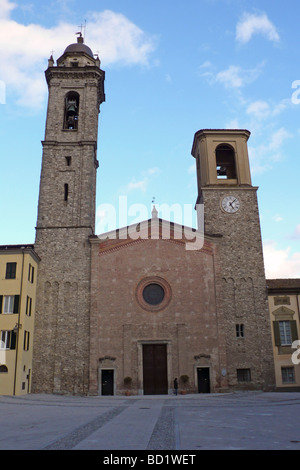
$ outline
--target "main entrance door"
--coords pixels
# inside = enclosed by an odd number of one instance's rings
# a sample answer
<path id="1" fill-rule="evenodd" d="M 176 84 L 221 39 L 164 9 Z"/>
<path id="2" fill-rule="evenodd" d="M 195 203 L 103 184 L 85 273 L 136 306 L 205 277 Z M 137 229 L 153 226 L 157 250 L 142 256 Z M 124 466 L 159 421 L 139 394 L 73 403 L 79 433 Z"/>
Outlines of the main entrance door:
<path id="1" fill-rule="evenodd" d="M 143 379 L 144 393 L 145 395 L 166 394 L 168 393 L 167 366 L 167 344 L 143 344 Z"/>
<path id="2" fill-rule="evenodd" d="M 197 368 L 198 384 L 198 392 L 201 393 L 210 393 L 210 383 L 209 368 L 207 367 L 205 368 Z"/>

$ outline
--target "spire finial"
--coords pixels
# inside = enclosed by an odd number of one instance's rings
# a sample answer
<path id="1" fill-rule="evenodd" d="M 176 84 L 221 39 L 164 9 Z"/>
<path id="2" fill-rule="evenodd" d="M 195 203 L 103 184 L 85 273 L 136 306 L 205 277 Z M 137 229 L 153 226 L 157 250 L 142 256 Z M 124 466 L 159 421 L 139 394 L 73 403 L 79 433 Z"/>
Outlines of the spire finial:
<path id="1" fill-rule="evenodd" d="M 84 41 L 86 26 L 86 19 L 84 22 L 84 25 L 82 24 L 78 26 L 80 28 L 80 32 L 74 33 L 78 35 L 79 35 L 77 39 L 78 44 L 79 43 L 83 43 Z"/>
<path id="2" fill-rule="evenodd" d="M 154 202 L 155 204 L 155 197 L 153 197 L 152 200 L 153 207 L 152 210 L 152 218 L 157 218 L 158 216 L 158 212 L 156 208 Z"/>

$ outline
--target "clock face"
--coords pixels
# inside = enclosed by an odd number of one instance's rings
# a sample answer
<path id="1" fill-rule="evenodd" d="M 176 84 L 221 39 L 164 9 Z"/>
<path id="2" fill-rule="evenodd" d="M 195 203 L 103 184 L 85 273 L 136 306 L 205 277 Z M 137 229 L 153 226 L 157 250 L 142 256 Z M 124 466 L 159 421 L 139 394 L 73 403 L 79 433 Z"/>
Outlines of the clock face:
<path id="1" fill-rule="evenodd" d="M 240 203 L 238 199 L 234 196 L 227 196 L 222 200 L 221 205 L 222 208 L 225 212 L 230 213 L 234 213 L 238 211 L 240 206 Z"/>

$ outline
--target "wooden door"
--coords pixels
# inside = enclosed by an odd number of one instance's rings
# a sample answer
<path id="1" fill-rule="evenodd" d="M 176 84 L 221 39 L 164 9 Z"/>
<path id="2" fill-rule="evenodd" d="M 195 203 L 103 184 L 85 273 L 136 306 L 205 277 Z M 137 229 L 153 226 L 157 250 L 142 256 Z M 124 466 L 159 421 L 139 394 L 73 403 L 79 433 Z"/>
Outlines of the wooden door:
<path id="1" fill-rule="evenodd" d="M 168 394 L 167 368 L 167 344 L 143 344 L 143 376 L 144 394 L 147 395 Z"/>

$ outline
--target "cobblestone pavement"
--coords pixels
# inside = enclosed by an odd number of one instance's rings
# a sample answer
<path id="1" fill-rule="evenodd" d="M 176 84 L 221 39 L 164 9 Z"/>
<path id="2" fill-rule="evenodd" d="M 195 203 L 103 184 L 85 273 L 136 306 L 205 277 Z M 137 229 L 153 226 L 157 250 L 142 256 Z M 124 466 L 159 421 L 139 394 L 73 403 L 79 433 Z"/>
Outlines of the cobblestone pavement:
<path id="1" fill-rule="evenodd" d="M 280 393 L 242 392 L 240 393 L 174 396 L 98 397 L 80 397 L 49 395 L 28 395 L 20 397 L 0 396 L 0 450 L 157 450 L 181 451 L 186 450 L 246 449 L 257 450 L 300 450 L 300 393 Z"/>

